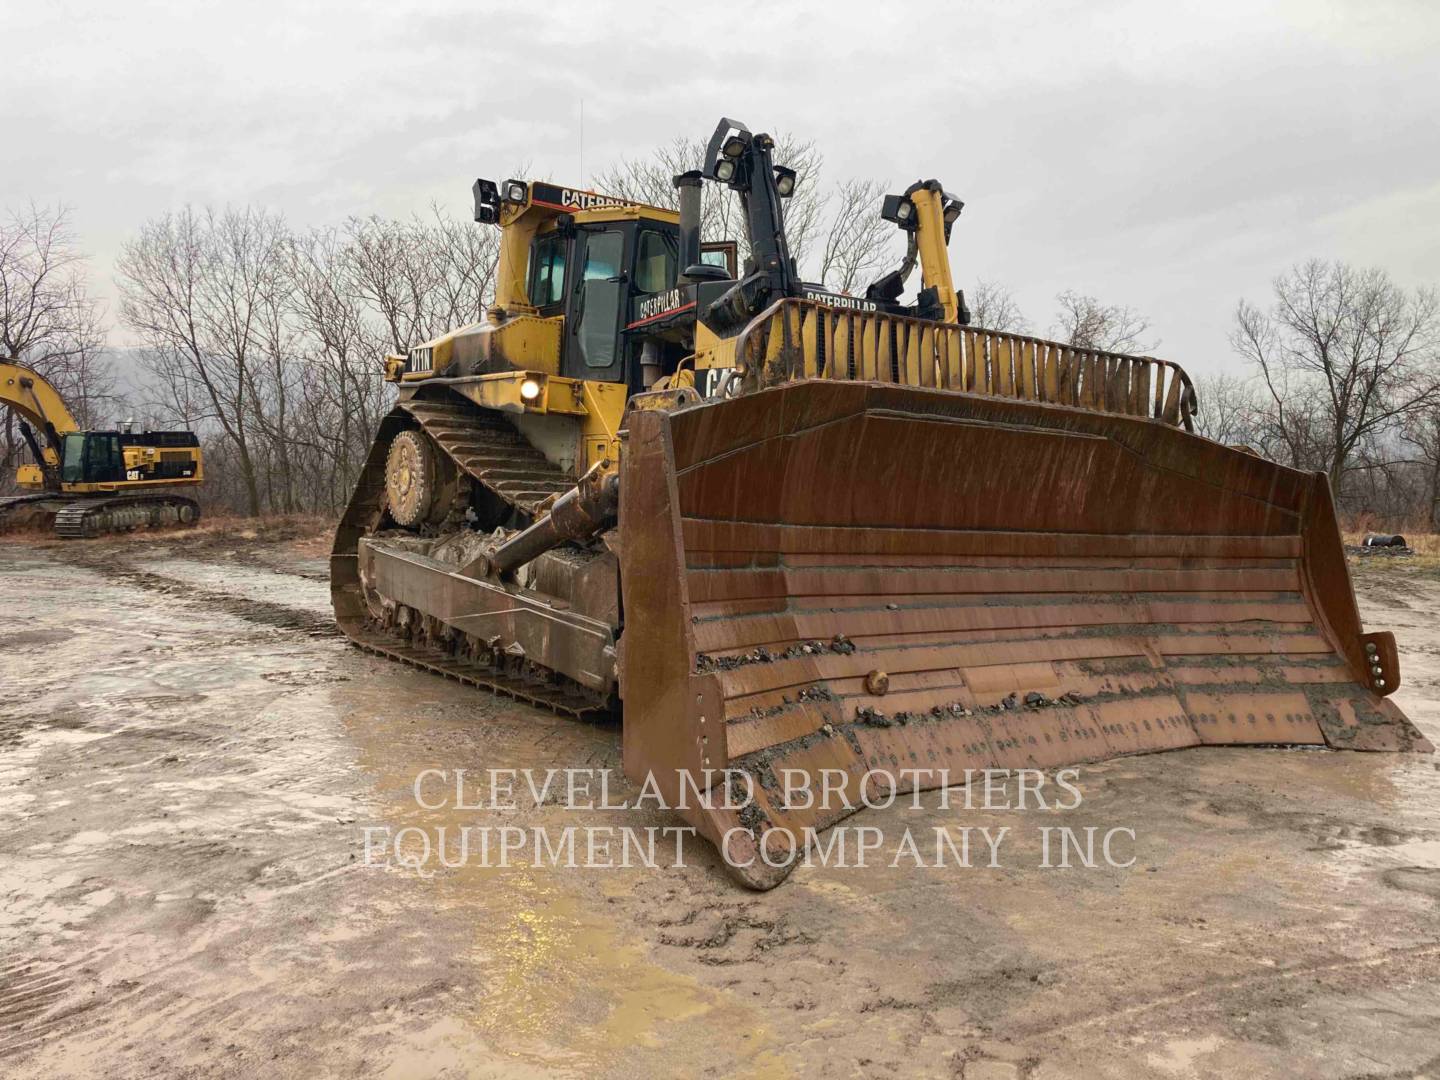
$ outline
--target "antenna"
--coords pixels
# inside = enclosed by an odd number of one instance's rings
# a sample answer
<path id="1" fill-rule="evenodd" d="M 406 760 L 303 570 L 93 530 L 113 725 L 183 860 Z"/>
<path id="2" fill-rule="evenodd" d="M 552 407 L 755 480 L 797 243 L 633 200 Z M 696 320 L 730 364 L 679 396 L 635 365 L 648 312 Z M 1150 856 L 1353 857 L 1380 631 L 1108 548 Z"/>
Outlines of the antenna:
<path id="1" fill-rule="evenodd" d="M 587 183 L 584 165 L 584 102 L 582 97 L 579 102 L 579 181 L 582 186 Z"/>

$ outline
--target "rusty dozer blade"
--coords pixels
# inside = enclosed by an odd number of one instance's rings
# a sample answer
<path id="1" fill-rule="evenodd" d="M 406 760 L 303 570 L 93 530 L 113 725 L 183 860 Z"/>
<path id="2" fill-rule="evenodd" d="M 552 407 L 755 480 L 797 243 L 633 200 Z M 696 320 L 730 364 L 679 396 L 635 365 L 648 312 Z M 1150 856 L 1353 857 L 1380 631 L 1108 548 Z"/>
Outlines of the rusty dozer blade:
<path id="1" fill-rule="evenodd" d="M 1429 744 L 1387 697 L 1400 681 L 1393 635 L 1362 631 L 1327 481 L 1146 419 L 956 392 L 859 382 L 810 380 L 683 410 L 633 414 L 622 466 L 624 763 L 631 779 L 652 781 L 672 802 L 728 767 L 753 779 L 754 802 L 745 810 L 695 807 L 680 812 L 718 846 L 738 879 L 757 889 L 778 884 L 803 838 L 851 813 L 835 795 L 820 806 L 821 770 L 839 770 L 848 800 L 957 783 L 967 768 L 1050 768 L 1122 755 L 1214 744 L 1302 744 L 1357 750 L 1431 750 Z M 815 801 L 781 799 L 781 769 L 809 779 Z"/>

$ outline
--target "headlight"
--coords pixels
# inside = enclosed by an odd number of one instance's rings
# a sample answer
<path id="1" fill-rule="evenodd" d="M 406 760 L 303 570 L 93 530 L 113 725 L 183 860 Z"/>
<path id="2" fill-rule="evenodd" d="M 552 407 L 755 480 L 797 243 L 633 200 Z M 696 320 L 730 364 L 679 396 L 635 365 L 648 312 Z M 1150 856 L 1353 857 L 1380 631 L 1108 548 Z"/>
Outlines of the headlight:
<path id="1" fill-rule="evenodd" d="M 524 203 L 527 198 L 527 188 L 525 184 L 517 181 L 507 181 L 505 187 L 505 199 L 510 202 L 518 204 Z"/>
<path id="2" fill-rule="evenodd" d="M 746 145 L 746 141 L 737 135 L 733 135 L 726 140 L 722 147 L 722 151 L 727 157 L 734 158 L 738 158 L 744 153 Z"/>
<path id="3" fill-rule="evenodd" d="M 901 222 L 908 221 L 913 212 L 913 204 L 908 200 L 903 200 L 896 208 L 896 217 Z"/>
<path id="4" fill-rule="evenodd" d="M 717 161 L 715 168 L 715 174 L 717 179 L 723 182 L 728 182 L 734 177 L 736 169 L 734 160 L 729 158 L 723 158 Z"/>
<path id="5" fill-rule="evenodd" d="M 539 397 L 541 390 L 541 386 L 535 379 L 527 379 L 522 382 L 520 389 L 520 393 L 523 400 L 528 401 L 533 401 Z"/>
<path id="6" fill-rule="evenodd" d="M 774 169 L 777 193 L 783 198 L 788 198 L 792 196 L 796 185 L 797 176 L 794 170 L 786 167 L 776 165 Z"/>

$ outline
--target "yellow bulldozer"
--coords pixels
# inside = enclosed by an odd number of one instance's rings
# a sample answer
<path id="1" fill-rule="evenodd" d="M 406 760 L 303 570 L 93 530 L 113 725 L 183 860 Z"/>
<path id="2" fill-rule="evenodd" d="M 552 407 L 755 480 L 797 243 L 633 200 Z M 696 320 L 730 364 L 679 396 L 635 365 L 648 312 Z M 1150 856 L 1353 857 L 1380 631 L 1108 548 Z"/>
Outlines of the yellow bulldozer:
<path id="1" fill-rule="evenodd" d="M 194 524 L 200 517 L 199 503 L 174 489 L 203 482 L 202 456 L 197 437 L 192 431 L 134 431 L 129 423 L 116 430 L 82 431 L 57 389 L 39 373 L 13 360 L 0 361 L 0 402 L 18 414 L 20 431 L 34 460 L 17 468 L 16 484 L 27 493 L 0 498 L 0 528 L 49 522 L 59 538 L 74 539 L 151 526 Z"/>
<path id="2" fill-rule="evenodd" d="M 1195 390 L 1177 364 L 972 327 L 946 252 L 962 204 L 932 180 L 886 198 L 880 212 L 906 236 L 904 263 L 856 298 L 801 282 L 782 225 L 796 174 L 772 159 L 773 139 L 722 119 L 697 170 L 675 178 L 679 212 L 536 181 L 475 182 L 475 218 L 502 230 L 496 296 L 486 319 L 385 359 L 386 376 L 398 389 L 335 537 L 331 588 L 339 626 L 360 646 L 453 678 L 571 714 L 622 708 L 624 771 L 655 789 L 719 849 L 730 872 L 751 888 L 778 884 L 808 838 L 872 796 L 955 784 L 967 769 L 1052 767 L 1134 753 L 1215 744 L 1300 744 L 1362 750 L 1431 749 L 1388 697 L 1400 683 L 1394 636 L 1362 629 L 1327 481 L 1194 434 Z M 748 252 L 741 268 L 732 243 L 700 241 L 703 184 L 725 185 L 741 202 Z M 694 800 L 686 792 L 732 793 L 739 777 L 752 797 Z M 913 303 L 900 301 L 917 263 L 922 275 Z"/>

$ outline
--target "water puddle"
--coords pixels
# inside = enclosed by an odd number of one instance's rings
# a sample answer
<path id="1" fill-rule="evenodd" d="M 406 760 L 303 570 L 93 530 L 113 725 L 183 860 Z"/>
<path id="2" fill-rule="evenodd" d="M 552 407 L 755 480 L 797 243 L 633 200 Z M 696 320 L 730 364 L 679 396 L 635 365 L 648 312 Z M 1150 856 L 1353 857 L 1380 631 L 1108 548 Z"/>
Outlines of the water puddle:
<path id="1" fill-rule="evenodd" d="M 718 1067 L 729 1062 L 728 1075 L 786 1075 L 771 1033 L 755 1006 L 653 962 L 643 945 L 606 914 L 604 890 L 564 880 L 582 870 L 489 867 L 471 864 L 440 871 L 431 881 L 436 907 L 475 925 L 469 951 L 483 989 L 463 1018 L 489 1047 L 525 1067 L 587 1076 L 622 1068 L 629 1050 L 666 1044 L 683 1028 L 687 1047 Z M 433 832 L 442 825 L 452 835 L 477 822 L 474 812 L 420 809 L 411 795 L 416 772 L 434 765 L 422 724 L 441 729 L 430 733 L 454 750 L 454 724 L 434 717 L 435 710 L 414 710 L 415 725 L 393 720 L 393 708 L 364 707 L 363 696 L 347 688 L 333 691 L 335 702 L 386 802 L 385 821 L 393 830 L 413 825 Z M 559 721 L 536 714 L 533 761 L 468 761 L 475 768 L 576 766 L 584 760 L 557 760 L 553 725 Z M 469 722 L 476 743 L 484 738 L 485 718 Z M 445 695 L 468 693 L 441 683 Z"/>

